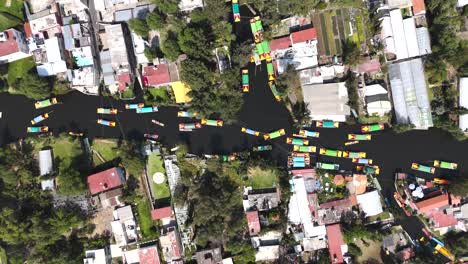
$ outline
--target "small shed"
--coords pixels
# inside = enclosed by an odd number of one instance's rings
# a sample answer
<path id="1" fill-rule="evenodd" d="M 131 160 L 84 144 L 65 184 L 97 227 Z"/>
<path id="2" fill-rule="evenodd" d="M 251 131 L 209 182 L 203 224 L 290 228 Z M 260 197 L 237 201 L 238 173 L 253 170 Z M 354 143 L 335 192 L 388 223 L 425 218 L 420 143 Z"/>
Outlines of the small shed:
<path id="1" fill-rule="evenodd" d="M 39 151 L 38 157 L 40 173 L 40 176 L 43 176 L 48 175 L 53 173 L 53 167 L 52 150 L 50 149 L 46 149 L 48 150 L 43 150 Z"/>

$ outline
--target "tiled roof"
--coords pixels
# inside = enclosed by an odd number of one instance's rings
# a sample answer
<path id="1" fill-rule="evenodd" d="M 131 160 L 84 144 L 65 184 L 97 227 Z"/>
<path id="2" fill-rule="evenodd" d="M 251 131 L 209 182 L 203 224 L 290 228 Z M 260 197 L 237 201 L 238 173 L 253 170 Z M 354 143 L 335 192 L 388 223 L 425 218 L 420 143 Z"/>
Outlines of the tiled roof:
<path id="1" fill-rule="evenodd" d="M 122 170 L 115 167 L 89 176 L 88 175 L 87 181 L 89 190 L 92 195 L 112 189 L 118 187 L 122 186 L 124 180 L 124 176 Z"/>
<path id="2" fill-rule="evenodd" d="M 157 246 L 151 246 L 153 247 L 140 248 L 139 251 L 138 250 L 140 264 L 160 264 L 159 254 L 158 253 Z"/>
<path id="3" fill-rule="evenodd" d="M 5 35 L 6 39 L 7 40 L 0 42 L 0 57 L 15 53 L 19 51 L 19 47 L 15 38 L 14 37 L 14 29 L 8 29 L 3 32 L 6 36 Z"/>
<path id="4" fill-rule="evenodd" d="M 452 215 L 448 215 L 446 214 L 442 211 L 436 210 L 434 210 L 428 213 L 427 212 L 427 217 L 431 219 L 433 222 L 435 227 L 438 228 L 449 227 L 457 225 L 458 222 L 456 218 Z"/>
<path id="5" fill-rule="evenodd" d="M 334 225 L 330 225 L 326 226 L 328 241 L 328 246 L 330 255 L 331 263 L 335 264 L 344 263 L 342 249 L 341 251 L 341 246 L 344 245 L 344 241 L 342 233 L 340 224 L 332 224 Z"/>
<path id="6" fill-rule="evenodd" d="M 277 50 L 286 49 L 290 47 L 291 45 L 291 41 L 289 36 L 288 36 L 280 38 L 271 40 L 270 43 L 270 50 L 273 51 Z"/>
<path id="7" fill-rule="evenodd" d="M 426 13 L 424 0 L 412 0 L 413 7 L 413 11 L 414 15 L 424 14 Z"/>
<path id="8" fill-rule="evenodd" d="M 438 196 L 427 199 L 416 203 L 416 205 L 418 208 L 420 213 L 428 212 L 428 211 L 439 208 L 440 207 L 448 205 L 449 203 L 447 194 L 443 194 Z"/>
<path id="9" fill-rule="evenodd" d="M 260 232 L 261 228 L 258 213 L 258 211 L 254 210 L 256 211 L 250 211 L 246 212 L 247 223 L 248 223 L 249 234 L 252 236 L 256 235 Z"/>
<path id="10" fill-rule="evenodd" d="M 151 216 L 153 220 L 157 220 L 165 218 L 170 218 L 172 215 L 172 208 L 169 206 L 167 207 L 155 209 L 151 211 Z"/>
<path id="11" fill-rule="evenodd" d="M 128 73 L 123 73 L 118 75 L 117 76 L 117 77 L 119 89 L 121 91 L 125 90 L 131 82 L 130 74 Z"/>
<path id="12" fill-rule="evenodd" d="M 159 64 L 161 65 L 153 66 L 147 66 L 143 68 L 143 73 L 142 73 L 144 85 L 147 86 L 151 86 L 156 87 L 169 84 L 171 81 L 169 72 L 169 68 L 167 64 Z"/>
<path id="13" fill-rule="evenodd" d="M 302 30 L 297 32 L 293 32 L 290 36 L 291 36 L 291 40 L 292 44 L 294 44 L 304 42 L 310 40 L 316 39 L 317 37 L 316 29 L 314 28 L 310 28 L 308 29 Z"/>

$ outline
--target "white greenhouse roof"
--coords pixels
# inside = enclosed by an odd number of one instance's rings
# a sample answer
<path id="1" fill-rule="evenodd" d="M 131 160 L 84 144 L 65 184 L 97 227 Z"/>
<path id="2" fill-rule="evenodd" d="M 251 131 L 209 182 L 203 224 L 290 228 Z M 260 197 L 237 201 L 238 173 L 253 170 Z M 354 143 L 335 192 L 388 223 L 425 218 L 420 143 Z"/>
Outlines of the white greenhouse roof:
<path id="1" fill-rule="evenodd" d="M 413 17 L 411 17 L 403 20 L 404 31 L 408 53 L 408 57 L 412 57 L 419 56 L 419 51 L 417 37 L 416 33 L 415 22 Z"/>

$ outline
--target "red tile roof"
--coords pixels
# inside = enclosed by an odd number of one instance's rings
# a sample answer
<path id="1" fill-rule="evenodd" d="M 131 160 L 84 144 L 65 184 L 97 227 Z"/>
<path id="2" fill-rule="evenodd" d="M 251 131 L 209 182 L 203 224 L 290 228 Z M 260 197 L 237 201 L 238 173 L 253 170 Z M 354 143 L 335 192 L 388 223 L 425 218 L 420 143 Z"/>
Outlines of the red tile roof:
<path id="1" fill-rule="evenodd" d="M 294 32 L 290 35 L 292 44 L 294 44 L 304 42 L 310 40 L 316 39 L 317 37 L 316 29 L 314 28 L 310 28 L 308 29 L 303 30 L 296 32 Z"/>
<path id="2" fill-rule="evenodd" d="M 160 264 L 159 254 L 158 253 L 157 246 L 151 246 L 153 247 L 140 248 L 138 252 L 139 254 L 139 256 L 140 264 Z"/>
<path id="3" fill-rule="evenodd" d="M 144 86 L 149 86 L 156 87 L 170 84 L 171 81 L 169 71 L 169 66 L 166 64 L 161 64 L 159 65 L 151 66 L 147 66 L 143 68 L 143 72 L 142 74 L 143 78 Z"/>
<path id="4" fill-rule="evenodd" d="M 434 210 L 427 213 L 427 217 L 433 221 L 434 222 L 434 226 L 437 228 L 449 227 L 457 225 L 458 223 L 457 219 L 452 215 L 448 215 L 446 214 L 442 211 L 436 210 Z"/>
<path id="5" fill-rule="evenodd" d="M 122 170 L 116 167 L 91 175 L 87 177 L 87 181 L 89 190 L 92 195 L 112 189 L 118 187 L 122 186 L 125 180 Z"/>
<path id="6" fill-rule="evenodd" d="M 449 203 L 447 194 L 443 194 L 438 196 L 427 199 L 416 203 L 416 205 L 418 208 L 420 213 L 424 213 L 437 208 L 448 205 Z"/>
<path id="7" fill-rule="evenodd" d="M 151 211 L 151 216 L 153 220 L 157 220 L 161 219 L 168 218 L 172 217 L 173 213 L 172 212 L 172 208 L 169 206 L 167 207 L 155 209 Z"/>
<path id="8" fill-rule="evenodd" d="M 379 60 L 377 59 L 373 59 L 371 60 L 367 60 L 357 66 L 357 69 L 359 73 L 371 73 L 379 71 L 381 66 Z"/>
<path id="9" fill-rule="evenodd" d="M 131 82 L 130 74 L 128 73 L 124 73 L 117 75 L 118 85 L 119 90 L 122 91 L 126 89 L 129 85 Z"/>
<path id="10" fill-rule="evenodd" d="M 289 36 L 288 36 L 280 38 L 271 40 L 270 43 L 270 50 L 273 51 L 277 50 L 286 49 L 290 47 L 291 45 L 291 41 Z"/>
<path id="11" fill-rule="evenodd" d="M 252 236 L 256 235 L 261 231 L 261 227 L 258 214 L 258 211 L 254 210 L 256 211 L 250 211 L 246 212 L 246 216 L 248 225 L 249 233 Z"/>
<path id="12" fill-rule="evenodd" d="M 9 55 L 15 53 L 19 51 L 19 47 L 17 42 L 15 38 L 14 37 L 14 29 L 9 29 L 4 31 L 5 37 L 6 37 L 6 41 L 4 41 L 0 42 L 0 57 Z"/>
<path id="13" fill-rule="evenodd" d="M 426 13 L 424 0 L 412 0 L 413 8 L 413 14 L 415 15 L 424 14 Z"/>
<path id="14" fill-rule="evenodd" d="M 346 198 L 338 200 L 328 202 L 320 204 L 319 208 L 320 207 L 322 209 L 327 209 L 336 208 L 334 209 L 340 208 L 344 209 L 349 208 L 350 210 L 352 206 L 357 205 L 357 200 L 356 195 L 351 195 Z"/>
<path id="15" fill-rule="evenodd" d="M 330 255 L 331 263 L 336 264 L 344 263 L 343 257 L 343 253 L 341 249 L 341 246 L 345 244 L 344 241 L 342 233 L 340 224 L 332 224 L 334 225 L 330 225 L 326 226 L 327 235 L 328 241 L 328 246 Z"/>
<path id="16" fill-rule="evenodd" d="M 296 170 L 292 170 L 292 173 L 293 177 L 296 176 L 301 176 L 307 178 L 316 178 L 316 170 L 314 169 L 300 169 Z"/>
<path id="17" fill-rule="evenodd" d="M 26 37 L 27 38 L 33 37 L 32 36 L 32 30 L 29 22 L 26 22 L 24 25 L 24 29 Z"/>

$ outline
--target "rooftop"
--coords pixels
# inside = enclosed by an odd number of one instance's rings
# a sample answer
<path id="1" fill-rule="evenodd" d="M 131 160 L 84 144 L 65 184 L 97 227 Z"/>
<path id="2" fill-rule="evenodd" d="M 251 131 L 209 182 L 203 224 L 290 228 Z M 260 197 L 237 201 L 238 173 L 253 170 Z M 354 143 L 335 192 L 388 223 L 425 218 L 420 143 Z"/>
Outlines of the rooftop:
<path id="1" fill-rule="evenodd" d="M 459 105 L 463 107 L 468 108 L 468 77 L 464 77 L 459 79 Z M 468 132 L 468 114 L 463 114 L 465 115 L 460 115 L 459 120 L 459 127 L 462 131 L 467 132 Z"/>
<path id="2" fill-rule="evenodd" d="M 34 19 L 30 21 L 29 22 L 29 26 L 31 30 L 32 35 L 34 35 L 47 30 L 55 27 L 59 27 L 59 26 L 56 15 L 54 14 L 50 14 L 45 16 Z"/>
<path id="3" fill-rule="evenodd" d="M 291 40 L 289 36 L 285 36 L 287 37 L 283 37 L 271 40 L 269 44 L 270 44 L 270 50 L 274 52 L 274 51 L 278 50 L 285 49 L 289 48 L 291 45 Z"/>
<path id="4" fill-rule="evenodd" d="M 415 203 L 416 207 L 418 208 L 420 213 L 424 213 L 434 209 L 449 205 L 449 201 L 448 196 L 447 194 L 443 194 Z"/>
<path id="5" fill-rule="evenodd" d="M 413 6 L 412 9 L 413 9 L 413 13 L 415 16 L 418 15 L 422 15 L 426 13 L 424 0 L 413 0 L 411 1 Z"/>
<path id="6" fill-rule="evenodd" d="M 172 211 L 172 207 L 168 206 L 167 207 L 155 209 L 151 211 L 151 216 L 152 220 L 158 220 L 172 217 L 173 213 Z"/>
<path id="7" fill-rule="evenodd" d="M 201 8 L 204 6 L 203 1 L 204 0 L 180 0 L 179 5 L 178 4 L 180 11 L 185 12 L 190 11 L 196 8 Z"/>
<path id="8" fill-rule="evenodd" d="M 142 77 L 143 75 L 143 82 L 144 86 L 157 87 L 165 85 L 169 85 L 171 82 L 169 71 L 169 66 L 166 64 L 158 64 L 160 65 L 147 66 L 143 68 Z"/>
<path id="9" fill-rule="evenodd" d="M 204 250 L 202 251 L 196 252 L 196 256 L 197 264 L 218 264 L 222 263 L 223 259 L 222 260 L 221 248 L 217 248 Z"/>
<path id="10" fill-rule="evenodd" d="M 88 175 L 87 181 L 90 192 L 93 195 L 118 187 L 122 186 L 125 180 L 124 172 L 119 168 L 115 167 L 89 176 Z"/>
<path id="11" fill-rule="evenodd" d="M 435 228 L 441 228 L 454 226 L 458 224 L 458 220 L 452 215 L 445 214 L 443 211 L 437 210 L 432 210 L 425 215 L 430 219 L 433 224 Z"/>
<path id="12" fill-rule="evenodd" d="M 350 107 L 347 105 L 348 99 L 347 89 L 344 82 L 340 83 L 317 84 L 307 85 L 302 85 L 302 89 L 304 98 L 304 102 L 308 104 L 307 106 L 310 112 L 312 120 L 331 120 L 344 122 L 346 118 L 350 113 Z"/>
<path id="13" fill-rule="evenodd" d="M 380 63 L 378 59 L 370 59 L 372 60 L 367 59 L 367 60 L 357 65 L 357 71 L 360 73 L 371 73 L 376 72 L 380 70 Z"/>
<path id="14" fill-rule="evenodd" d="M 107 259 L 105 249 L 97 249 L 93 250 L 89 250 L 85 251 L 85 258 L 83 259 L 83 263 L 86 264 L 107 264 Z"/>
<path id="15" fill-rule="evenodd" d="M 330 225 L 326 226 L 326 227 L 328 242 L 329 251 L 330 255 L 331 263 L 344 263 L 344 261 L 343 254 L 347 252 L 347 247 L 344 241 L 342 233 L 340 224 L 332 224 L 334 225 Z"/>
<path id="16" fill-rule="evenodd" d="M 246 214 L 247 221 L 249 233 L 251 237 L 252 236 L 257 235 L 261 230 L 260 219 L 259 221 L 258 211 L 256 210 L 252 211 L 247 211 Z"/>
<path id="17" fill-rule="evenodd" d="M 362 194 L 366 192 L 367 182 L 367 176 L 364 174 L 354 174 L 353 177 L 353 184 L 355 188 L 355 194 L 357 195 Z"/>
<path id="18" fill-rule="evenodd" d="M 159 240 L 163 255 L 164 255 L 164 259 L 168 262 L 180 259 L 181 257 L 181 250 L 180 245 L 178 239 L 178 235 L 176 230 L 168 231 L 165 235 L 161 236 Z"/>
<path id="19" fill-rule="evenodd" d="M 379 193 L 375 190 L 376 191 L 368 192 L 363 194 L 357 195 L 357 200 L 360 206 L 362 211 L 365 213 L 366 217 L 374 216 L 379 214 L 383 212 Z"/>
<path id="20" fill-rule="evenodd" d="M 147 247 L 141 248 L 138 250 L 139 258 L 139 264 L 160 264 L 160 261 L 157 246 L 150 246 L 152 247 Z"/>
<path id="21" fill-rule="evenodd" d="M 308 29 L 307 29 L 291 33 L 290 38 L 291 36 L 291 42 L 293 45 L 299 43 L 306 42 L 312 40 L 317 39 L 317 33 L 315 28 L 310 28 Z"/>
<path id="22" fill-rule="evenodd" d="M 15 37 L 15 31 L 18 32 L 14 29 L 8 29 L 1 33 L 0 34 L 4 34 L 3 35 L 2 41 L 0 41 L 0 57 L 2 57 L 20 51 L 19 46 Z"/>
<path id="23" fill-rule="evenodd" d="M 48 150 L 43 150 L 39 151 L 39 155 L 38 156 L 39 162 L 40 176 L 45 176 L 43 175 L 51 174 L 53 171 L 53 167 L 52 150 L 50 149 L 46 149 Z"/>
<path id="24" fill-rule="evenodd" d="M 188 92 L 191 90 L 189 86 L 184 83 L 180 81 L 176 81 L 178 82 L 172 82 L 171 85 L 172 88 L 175 96 L 176 102 L 177 103 L 187 103 L 191 101 L 191 99 L 188 95 Z"/>

